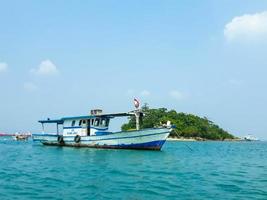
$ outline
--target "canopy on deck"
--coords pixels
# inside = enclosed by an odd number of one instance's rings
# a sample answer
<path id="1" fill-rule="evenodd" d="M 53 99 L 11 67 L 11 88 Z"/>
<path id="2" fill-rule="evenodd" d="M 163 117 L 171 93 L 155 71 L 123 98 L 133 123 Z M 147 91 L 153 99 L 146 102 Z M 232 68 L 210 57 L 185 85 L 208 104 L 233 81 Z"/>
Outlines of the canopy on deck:
<path id="1" fill-rule="evenodd" d="M 134 114 L 130 112 L 128 113 L 122 113 L 106 114 L 90 115 L 82 116 L 66 117 L 60 118 L 62 119 L 52 120 L 49 119 L 45 120 L 40 120 L 39 122 L 43 124 L 48 123 L 50 123 L 63 124 L 65 120 L 71 120 L 82 119 L 80 120 L 85 119 L 85 120 L 88 119 L 92 119 L 100 117 L 111 118 L 120 117 L 124 117 L 131 116 Z"/>
<path id="2" fill-rule="evenodd" d="M 62 119 L 54 120 L 46 119 L 48 120 L 43 120 L 37 121 L 43 124 L 46 123 L 50 123 L 63 124 L 64 121 Z"/>

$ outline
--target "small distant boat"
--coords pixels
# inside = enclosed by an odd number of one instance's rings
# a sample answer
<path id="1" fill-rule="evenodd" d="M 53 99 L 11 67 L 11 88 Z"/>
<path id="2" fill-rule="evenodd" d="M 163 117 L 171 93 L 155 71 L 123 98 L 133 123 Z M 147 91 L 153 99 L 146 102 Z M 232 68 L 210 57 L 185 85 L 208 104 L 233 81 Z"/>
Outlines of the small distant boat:
<path id="1" fill-rule="evenodd" d="M 248 135 L 244 137 L 244 140 L 247 141 L 259 141 L 259 139 L 250 135 Z"/>
<path id="2" fill-rule="evenodd" d="M 13 139 L 18 141 L 22 141 L 29 140 L 27 139 L 32 136 L 31 135 L 30 133 L 23 133 L 25 134 L 21 133 L 15 133 L 12 137 Z"/>
<path id="3" fill-rule="evenodd" d="M 86 116 L 65 117 L 60 119 L 54 120 L 47 119 L 39 121 L 42 125 L 43 129 L 43 134 L 33 134 L 33 141 L 39 141 L 45 145 L 65 146 L 80 147 L 101 148 L 120 149 L 132 149 L 155 150 L 160 150 L 168 137 L 172 129 L 170 122 L 169 122 L 161 127 L 148 129 L 140 129 L 139 122 L 139 118 L 143 116 L 143 112 L 139 109 L 126 113 L 103 114 L 101 110 L 97 109 L 95 110 L 91 110 L 91 114 Z M 108 130 L 110 120 L 116 117 L 128 117 L 130 116 L 135 116 L 136 120 L 136 130 L 127 131 L 111 132 Z M 52 123 L 56 124 L 57 130 L 57 134 L 47 134 L 44 130 L 44 124 L 50 124 Z M 59 125 L 63 125 L 63 132 L 59 134 Z"/>
<path id="4" fill-rule="evenodd" d="M 15 134 L 1 133 L 0 132 L 0 137 L 14 136 L 15 136 Z"/>

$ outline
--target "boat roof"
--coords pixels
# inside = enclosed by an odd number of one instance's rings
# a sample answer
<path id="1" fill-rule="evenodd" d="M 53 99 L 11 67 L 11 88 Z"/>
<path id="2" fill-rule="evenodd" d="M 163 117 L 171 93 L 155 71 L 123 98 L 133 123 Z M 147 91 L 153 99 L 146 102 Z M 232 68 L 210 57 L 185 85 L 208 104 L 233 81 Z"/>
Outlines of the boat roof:
<path id="1" fill-rule="evenodd" d="M 62 119 L 52 120 L 49 119 L 45 120 L 39 120 L 38 122 L 43 124 L 44 123 L 52 123 L 63 124 L 64 121 Z"/>
<path id="2" fill-rule="evenodd" d="M 121 117 L 132 116 L 133 114 L 129 112 L 130 113 L 121 113 L 105 114 L 90 115 L 80 116 L 64 117 L 60 119 L 58 119 L 52 120 L 48 118 L 47 120 L 40 120 L 37 122 L 44 123 L 53 123 L 62 124 L 65 122 L 63 121 L 70 120 L 84 120 L 97 118 L 101 117 L 110 118 Z"/>

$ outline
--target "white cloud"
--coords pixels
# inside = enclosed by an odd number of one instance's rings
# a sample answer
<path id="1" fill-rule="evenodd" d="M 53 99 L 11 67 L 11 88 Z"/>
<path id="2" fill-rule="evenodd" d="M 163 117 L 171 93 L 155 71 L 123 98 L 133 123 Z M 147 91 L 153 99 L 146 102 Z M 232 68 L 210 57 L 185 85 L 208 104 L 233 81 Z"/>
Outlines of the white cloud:
<path id="1" fill-rule="evenodd" d="M 225 87 L 226 86 L 235 87 L 242 87 L 240 86 L 244 85 L 244 81 L 237 79 L 230 79 L 224 82 Z"/>
<path id="2" fill-rule="evenodd" d="M 51 61 L 49 60 L 45 60 L 43 61 L 42 61 L 38 67 L 30 70 L 30 72 L 35 74 L 38 75 L 55 75 L 59 73 L 59 72 L 56 65 Z"/>
<path id="3" fill-rule="evenodd" d="M 128 89 L 126 93 L 126 95 L 130 96 L 134 95 L 135 92 L 136 91 L 132 89 Z"/>
<path id="4" fill-rule="evenodd" d="M 259 40 L 266 39 L 267 37 L 267 11 L 262 12 L 254 14 L 247 14 L 240 16 L 234 17 L 230 22 L 226 24 L 224 30 L 224 34 L 225 38 L 229 41 L 233 41 L 235 40 L 242 41 Z"/>
<path id="5" fill-rule="evenodd" d="M 149 92 L 150 91 L 144 90 L 139 94 L 142 96 L 150 96 L 152 94 Z"/>
<path id="6" fill-rule="evenodd" d="M 169 95 L 173 98 L 177 100 L 182 100 L 186 97 L 185 94 L 182 93 L 182 92 L 175 90 L 173 90 L 169 92 Z"/>
<path id="7" fill-rule="evenodd" d="M 243 83 L 243 81 L 236 79 L 231 79 L 227 81 L 227 84 L 233 86 L 241 86 Z"/>
<path id="8" fill-rule="evenodd" d="M 129 89 L 126 91 L 126 95 L 129 96 L 140 96 L 147 97 L 151 95 L 151 92 L 147 90 L 143 90 L 139 92 L 139 91 L 133 89 Z"/>
<path id="9" fill-rule="evenodd" d="M 34 83 L 30 82 L 26 82 L 23 84 L 23 88 L 27 91 L 36 91 L 38 88 Z"/>
<path id="10" fill-rule="evenodd" d="M 0 73 L 3 72 L 7 71 L 8 67 L 8 64 L 3 62 L 0 62 Z"/>

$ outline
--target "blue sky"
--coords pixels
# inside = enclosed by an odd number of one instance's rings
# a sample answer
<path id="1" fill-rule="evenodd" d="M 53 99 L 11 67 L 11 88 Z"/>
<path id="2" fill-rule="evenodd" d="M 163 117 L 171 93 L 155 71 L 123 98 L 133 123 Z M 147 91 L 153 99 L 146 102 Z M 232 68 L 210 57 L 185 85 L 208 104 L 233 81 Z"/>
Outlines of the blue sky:
<path id="1" fill-rule="evenodd" d="M 235 135 L 241 136 L 252 134 L 261 138 L 267 138 L 267 114 L 266 110 L 267 94 L 265 90 L 267 86 L 267 62 L 266 58 L 267 42 L 267 0 L 233 0 L 216 1 L 210 0 L 194 1 L 190 0 L 172 1 L 146 0 L 136 1 L 16 1 L 0 1 L 0 120 L 0 131 L 6 132 L 23 131 L 38 131 L 39 126 L 37 120 L 48 117 L 53 118 L 71 115 L 87 114 L 91 108 L 102 108 L 108 112 L 127 111 L 133 108 L 132 98 L 136 97 L 154 107 L 165 107 L 179 111 L 207 117 Z"/>

